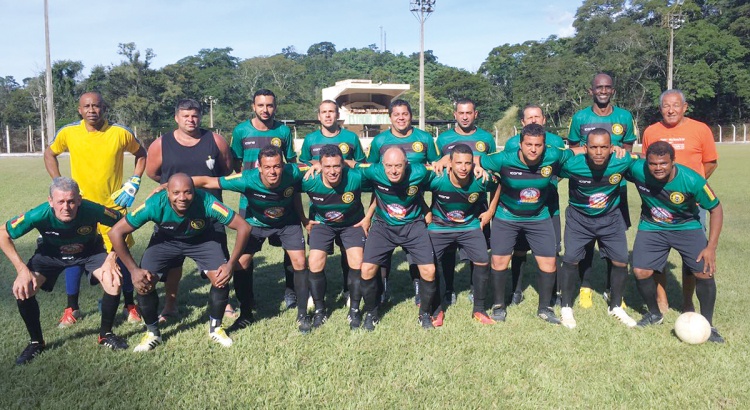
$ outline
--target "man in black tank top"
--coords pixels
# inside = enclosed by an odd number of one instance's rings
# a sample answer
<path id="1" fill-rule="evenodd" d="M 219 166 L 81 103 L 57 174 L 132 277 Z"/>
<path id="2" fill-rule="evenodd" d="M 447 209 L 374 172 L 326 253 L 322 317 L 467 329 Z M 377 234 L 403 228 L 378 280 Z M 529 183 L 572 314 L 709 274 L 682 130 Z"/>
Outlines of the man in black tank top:
<path id="1" fill-rule="evenodd" d="M 202 112 L 200 103 L 191 99 L 179 100 L 175 110 L 175 118 L 177 129 L 161 136 L 150 145 L 148 153 L 152 157 L 147 159 L 146 172 L 149 177 L 158 182 L 165 182 L 175 173 L 184 173 L 190 176 L 206 176 L 217 177 L 229 175 L 232 171 L 232 161 L 229 146 L 222 136 L 200 127 Z M 165 283 L 165 306 L 158 320 L 163 321 L 168 317 L 177 315 L 176 297 L 180 280 L 182 276 L 182 266 L 173 266 L 162 278 Z M 216 224 L 214 230 L 225 254 L 228 257 L 226 233 L 222 224 Z M 222 190 L 206 190 L 221 200 L 222 200 Z M 229 304 L 226 309 L 233 314 L 232 308 Z"/>

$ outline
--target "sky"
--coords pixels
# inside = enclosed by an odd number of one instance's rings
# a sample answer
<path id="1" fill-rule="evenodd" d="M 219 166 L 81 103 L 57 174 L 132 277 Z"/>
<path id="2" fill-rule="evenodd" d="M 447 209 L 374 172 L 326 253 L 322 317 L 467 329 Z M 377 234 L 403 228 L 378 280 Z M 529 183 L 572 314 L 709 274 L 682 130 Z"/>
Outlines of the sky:
<path id="1" fill-rule="evenodd" d="M 200 1 L 194 0 L 137 0 L 111 1 L 49 0 L 51 57 L 53 61 L 66 60 L 83 61 L 85 75 L 96 65 L 116 65 L 124 59 L 117 54 L 118 43 L 134 42 L 142 54 L 149 47 L 155 52 L 152 68 L 159 68 L 198 53 L 201 49 L 232 47 L 232 55 L 241 59 L 277 54 L 285 47 L 294 46 L 298 53 L 305 53 L 311 44 L 330 41 L 340 50 L 347 48 L 364 48 L 371 44 L 381 47 L 381 26 L 385 36 L 385 45 L 388 52 L 410 54 L 419 51 L 419 22 L 411 12 L 409 0 L 277 0 L 273 1 L 235 0 Z M 530 40 L 542 40 L 552 35 L 564 37 L 574 35 L 572 24 L 577 9 L 584 0 L 436 0 L 434 11 L 425 22 L 425 50 L 431 50 L 441 63 L 475 72 L 493 48 L 506 43 L 514 44 Z M 43 0 L 0 0 L 3 22 L 0 26 L 0 77 L 13 76 L 18 82 L 44 71 L 45 54 Z"/>

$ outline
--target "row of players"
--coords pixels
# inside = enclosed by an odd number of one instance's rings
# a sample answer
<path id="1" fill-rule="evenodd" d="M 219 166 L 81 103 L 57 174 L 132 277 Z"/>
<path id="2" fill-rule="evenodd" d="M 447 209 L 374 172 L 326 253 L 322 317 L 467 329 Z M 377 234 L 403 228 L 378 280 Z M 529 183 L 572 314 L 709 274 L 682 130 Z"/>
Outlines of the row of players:
<path id="1" fill-rule="evenodd" d="M 400 101 L 395 101 L 391 108 L 391 116 L 393 124 L 393 128 L 385 133 L 381 134 L 373 143 L 377 149 L 371 149 L 370 153 L 371 161 L 375 162 L 381 157 L 385 158 L 385 152 L 389 146 L 396 145 L 401 147 L 401 153 L 406 161 L 409 163 L 415 164 L 419 162 L 434 161 L 437 156 L 437 151 L 429 135 L 411 127 L 411 110 L 407 103 Z M 232 148 L 239 146 L 239 151 L 243 152 L 245 163 L 245 168 L 253 168 L 253 166 L 258 164 L 258 155 L 256 149 L 254 155 L 245 155 L 253 149 L 247 149 L 254 144 L 258 144 L 258 136 L 245 136 L 241 135 L 243 126 L 257 130 L 256 123 L 257 119 L 269 129 L 265 131 L 275 130 L 279 130 L 282 126 L 273 120 L 273 111 L 275 108 L 275 97 L 269 92 L 259 92 L 254 98 L 254 110 L 257 117 L 238 126 L 233 137 Z M 420 323 L 427 328 L 433 325 L 433 321 L 437 324 L 442 323 L 442 310 L 434 306 L 439 306 L 439 297 L 436 302 L 434 295 L 434 280 L 428 280 L 434 277 L 434 266 L 431 259 L 429 263 L 418 263 L 425 261 L 425 258 L 419 258 L 412 253 L 412 257 L 416 259 L 416 264 L 420 274 L 422 286 L 420 286 L 420 293 L 427 293 L 422 295 L 422 300 L 427 300 L 431 302 L 423 304 L 420 310 Z M 235 273 L 235 289 L 250 289 L 250 293 L 243 291 L 237 293 L 242 308 L 244 306 L 247 308 L 240 311 L 247 314 L 244 318 L 241 314 L 239 319 L 234 324 L 240 323 L 240 327 L 249 323 L 251 319 L 249 315 L 251 311 L 247 306 L 252 306 L 252 258 L 246 256 L 244 265 L 240 259 L 240 270 Z M 371 289 L 372 283 L 372 278 L 376 276 L 377 267 L 372 267 L 378 265 L 385 264 L 388 257 L 384 258 L 380 257 L 375 260 L 367 261 L 362 267 L 362 276 L 363 293 L 365 297 L 365 308 L 366 314 L 364 320 L 366 328 L 372 329 L 378 317 L 376 307 L 374 309 L 372 303 L 368 303 L 368 295 L 371 295 Z M 199 129 L 200 111 L 199 105 L 196 110 L 189 107 L 182 109 L 178 106 L 175 117 L 179 127 L 171 137 L 180 144 L 178 137 L 181 133 L 190 134 L 200 137 L 207 132 Z M 316 134 L 321 134 L 319 137 L 323 138 L 322 143 L 328 142 L 333 137 L 346 137 L 344 130 L 338 128 L 336 122 L 338 110 L 334 102 L 324 102 L 320 108 L 320 117 L 323 128 Z M 472 125 L 476 117 L 476 111 L 473 104 L 469 101 L 464 101 L 457 104 L 456 116 L 458 125 L 452 135 L 441 135 L 441 137 L 448 137 L 447 139 L 454 137 L 457 139 L 467 139 L 465 134 L 463 136 L 461 131 L 469 131 L 468 134 L 476 134 L 479 129 Z M 300 229 L 299 235 L 291 235 L 300 240 L 291 242 L 298 242 L 297 247 L 301 246 L 302 249 L 294 249 L 294 246 L 290 247 L 286 247 L 291 258 L 295 272 L 293 282 L 300 291 L 304 293 L 306 289 L 308 281 L 303 279 L 306 274 L 304 255 L 304 242 L 303 242 Z M 528 187 L 521 189 L 517 187 L 508 187 L 509 191 L 505 193 L 505 197 L 512 198 L 514 189 L 519 196 L 516 200 L 527 204 L 529 203 L 542 204 L 545 202 L 540 199 L 547 196 L 546 191 L 532 187 Z M 474 317 L 485 323 L 490 323 L 493 319 L 502 320 L 505 316 L 504 302 L 495 297 L 495 302 L 492 312 L 492 317 L 488 317 L 484 312 L 483 297 L 475 298 L 475 304 L 478 299 L 481 303 L 475 305 Z M 505 277 L 507 277 L 507 266 L 510 259 L 509 255 L 496 255 L 493 251 L 492 276 L 496 290 L 502 286 L 504 287 Z M 322 267 L 320 267 L 320 271 L 316 271 L 316 267 L 321 265 L 320 260 L 324 265 L 325 259 L 325 254 L 329 250 L 313 249 L 309 264 L 314 273 L 310 277 L 309 283 L 314 295 L 316 289 L 320 289 L 320 278 L 325 278 L 325 275 L 315 275 L 322 272 Z M 554 283 L 554 275 L 549 275 L 549 273 L 554 273 L 555 269 L 554 262 L 554 252 L 553 252 L 551 269 L 548 262 L 550 258 L 543 249 L 535 249 L 532 244 L 532 250 L 534 250 L 538 260 L 541 271 L 548 273 L 540 276 L 541 282 L 548 282 L 549 277 L 552 277 L 552 283 Z M 143 347 L 147 350 L 156 345 L 160 339 L 156 325 L 157 321 L 152 321 L 150 317 L 155 315 L 156 306 L 154 306 L 147 319 L 147 323 L 152 322 L 154 325 L 149 328 L 143 343 L 138 347 Z M 394 214 L 397 217 L 406 217 L 408 208 L 402 208 L 404 205 L 396 204 L 390 204 L 386 202 L 379 201 L 379 205 L 374 211 L 380 210 L 383 215 L 377 214 L 381 216 Z M 213 311 L 218 310 L 217 305 L 213 304 L 211 316 L 212 318 L 212 338 L 227 344 L 231 343 L 231 339 L 220 333 L 223 332 L 215 324 L 220 322 L 221 315 Z M 138 286 L 139 293 L 144 294 L 151 294 L 153 276 L 138 271 L 136 282 Z M 283 243 L 285 235 L 282 231 L 271 230 L 264 233 L 262 229 L 257 229 L 258 225 L 256 222 L 254 231 L 255 235 L 251 235 L 252 238 L 257 238 L 255 242 L 261 242 L 252 246 L 256 246 L 258 251 L 263 238 L 268 236 L 273 237 L 280 237 Z M 472 158 L 474 153 L 482 154 L 494 151 L 490 144 L 495 145 L 493 140 L 490 135 L 487 142 L 481 141 L 473 141 L 473 149 L 469 150 L 479 152 L 472 152 Z M 542 128 L 541 134 L 545 137 L 540 146 L 534 150 L 529 152 L 532 157 L 545 157 L 547 152 L 556 152 L 553 150 L 544 149 L 545 145 L 549 145 L 549 141 L 545 141 L 550 134 L 545 134 Z M 339 142 L 339 150 L 351 154 L 357 153 L 359 145 L 355 135 L 354 141 L 349 144 L 348 141 L 343 142 Z M 279 218 L 283 216 L 285 210 L 287 211 L 291 208 L 277 207 L 262 208 L 263 215 Z M 540 303 L 539 311 L 540 316 L 555 323 L 558 322 L 552 311 L 547 308 L 546 303 Z M 325 319 L 325 311 L 323 308 L 321 316 L 321 309 L 317 309 L 321 301 L 319 297 L 316 301 L 316 315 L 313 317 L 312 324 L 321 324 Z M 572 319 L 572 310 L 568 310 L 570 303 L 563 308 L 563 323 L 569 326 L 574 325 L 574 319 Z M 532 118 L 538 109 L 538 117 L 542 118 L 541 111 L 538 107 L 528 107 L 524 112 L 524 122 L 532 123 L 537 121 L 527 121 L 527 116 Z M 162 144 L 152 144 L 151 151 L 156 151 L 156 149 L 162 149 L 163 151 L 159 153 L 162 158 L 158 158 L 164 161 L 166 150 L 163 149 L 169 139 L 162 138 Z M 310 325 L 309 320 L 303 312 L 300 306 L 300 329 L 304 331 L 309 329 Z M 311 153 L 320 148 L 320 143 L 316 148 L 314 145 L 315 133 L 307 137 L 304 145 L 307 145 Z M 544 166 L 536 170 L 542 177 L 553 181 L 555 177 L 550 177 L 551 168 Z M 274 145 L 285 145 L 285 141 L 278 137 L 261 136 Z M 360 321 L 357 314 L 356 304 L 352 306 L 353 311 L 349 316 L 352 320 L 353 326 L 357 326 Z M 224 273 L 219 275 L 217 284 L 222 285 L 226 284 L 228 280 L 227 269 L 218 271 Z M 527 232 L 528 229 L 527 224 L 521 224 L 525 227 L 516 226 L 518 230 L 525 233 L 529 236 L 535 237 L 534 229 Z M 704 310 L 712 310 L 712 306 L 708 306 L 714 303 L 704 302 L 701 297 L 701 292 L 699 292 L 699 300 L 701 300 L 701 309 Z M 509 150 L 516 152 L 518 157 L 524 165 L 530 157 L 524 156 L 523 150 L 519 151 Z M 654 317 L 650 317 L 649 321 L 656 322 L 661 321 L 658 312 L 658 308 L 655 312 L 651 312 Z M 612 297 L 610 312 L 618 312 L 619 303 L 614 303 Z M 486 220 L 488 220 L 491 213 L 482 213 L 482 224 L 486 224 Z M 37 345 L 44 345 L 38 342 L 41 337 L 41 330 L 35 341 L 35 335 L 32 334 L 32 342 L 36 342 Z M 209 168 L 213 168 L 212 159 L 210 155 L 205 162 Z M 177 264 L 175 261 L 169 261 L 173 268 L 181 264 L 181 258 Z M 707 270 L 711 272 L 713 264 L 713 260 L 711 257 Z M 475 286 L 480 287 L 485 283 L 482 279 L 475 283 Z M 146 310 L 143 305 L 150 305 L 150 302 L 146 302 L 141 300 L 141 309 Z M 103 336 L 106 343 L 107 338 L 105 337 L 108 333 L 103 331 L 100 337 L 100 343 Z M 451 217 L 455 218 L 455 214 L 448 212 L 446 217 L 452 221 Z M 257 222 L 257 218 L 253 217 L 248 217 L 248 221 L 252 224 L 253 221 Z M 474 271 L 479 271 L 478 275 L 483 276 L 484 269 L 479 268 Z M 567 294 L 572 301 L 572 292 L 563 292 L 563 296 Z M 320 167 L 320 162 L 312 158 L 309 158 L 313 164 L 317 163 Z M 245 283 L 238 287 L 238 278 L 248 279 L 239 281 Z M 530 242 L 537 246 L 540 246 L 537 240 L 531 240 Z M 506 203 L 504 201 L 501 209 L 507 211 Z M 131 258 L 132 265 L 130 270 L 136 270 L 135 265 Z M 714 230 L 718 239 L 718 229 L 712 229 L 712 238 Z M 216 296 L 216 300 L 224 301 L 224 297 Z M 476 246 L 465 247 L 465 249 L 477 249 Z M 712 218 L 712 225 L 714 219 L 718 220 L 719 227 L 721 218 Z M 374 241 L 382 245 L 390 242 Z M 426 252 L 418 252 L 419 255 L 426 256 Z M 534 216 L 540 216 L 544 214 L 540 211 Z M 672 163 L 674 159 L 673 151 L 670 158 Z M 501 171 L 500 176 L 501 184 L 503 179 L 503 174 Z M 277 167 L 281 165 L 281 155 L 279 155 L 279 163 Z M 548 239 L 553 236 L 547 235 L 541 235 Z M 233 154 L 237 157 L 236 149 L 233 149 Z M 289 153 L 290 144 L 285 146 Z M 567 280 L 561 280 L 563 287 Z M 100 105 L 102 103 L 99 96 L 95 95 L 99 100 Z M 85 122 L 87 117 L 81 112 Z M 312 232 L 321 231 L 317 227 Z M 355 266 L 357 261 L 355 257 L 354 264 L 348 263 Z M 180 118 L 187 119 L 181 123 Z M 213 288 L 212 290 L 212 300 L 214 299 Z M 710 318 L 711 314 L 703 313 Z M 303 157 L 307 150 L 303 149 Z M 221 158 L 220 154 L 213 158 Z M 398 234 L 395 239 L 402 238 Z M 120 253 L 125 253 L 126 247 L 124 252 L 121 248 Z M 516 244 L 511 243 L 511 249 Z M 153 177 L 152 171 L 148 174 Z M 384 218 L 375 218 L 379 221 Z M 354 269 L 355 275 L 359 272 Z M 606 210 L 612 208 L 605 206 Z M 502 193 L 497 198 L 503 197 Z M 497 211 L 500 215 L 504 212 Z M 547 245 L 552 242 L 547 240 Z M 199 138 L 199 140 L 205 140 L 205 138 Z M 217 138 L 210 138 L 217 141 L 218 142 Z M 714 239 L 710 243 L 715 244 Z M 349 254 L 349 248 L 345 252 Z M 638 275 L 638 269 L 636 269 L 636 275 Z M 117 301 L 113 305 L 117 307 Z M 617 266 L 624 269 L 624 266 Z M 546 289 L 546 286 L 539 287 Z M 327 130 L 327 133 L 332 135 L 325 135 Z M 413 136 L 418 138 L 408 138 Z M 393 157 L 396 153 L 391 153 Z M 514 173 L 520 171 L 510 171 Z M 310 228 L 311 224 L 306 224 Z M 689 224 L 684 226 L 689 228 Z M 514 238 L 511 242 L 516 242 Z M 478 266 L 482 266 L 480 261 Z M 563 271 L 565 274 L 565 264 Z M 323 280 L 323 290 L 325 285 Z M 117 310 L 112 307 L 112 311 Z M 479 170 L 478 166 L 474 169 Z M 514 202 L 511 198 L 510 203 Z M 527 137 L 522 139 L 526 141 Z M 482 158 L 480 155 L 476 158 Z M 404 168 L 410 168 L 409 165 Z M 376 198 L 378 197 L 376 189 Z M 547 209 L 543 206 L 541 209 Z M 398 168 L 397 164 L 393 165 Z M 422 141 L 426 135 L 426 139 Z M 391 244 L 395 243 L 391 240 Z M 621 257 L 617 259 L 623 260 Z M 431 270 L 429 266 L 433 266 Z M 502 281 L 502 285 L 498 284 Z M 713 294 L 715 298 L 715 290 Z M 21 307 L 19 301 L 19 309 Z M 703 305 L 707 305 L 705 309 Z M 439 138 L 438 143 L 441 143 Z M 417 155 L 417 158 L 412 158 Z M 385 167 L 382 171 L 385 172 Z M 540 234 L 537 231 L 536 235 Z M 127 257 L 122 258 L 127 260 Z M 540 289 L 540 294 L 543 293 Z M 716 333 L 717 338 L 719 333 Z M 307 143 L 310 142 L 312 146 Z M 163 177 L 164 175 L 157 175 Z M 709 250 L 713 248 L 708 247 Z M 287 238 L 288 241 L 292 240 Z M 430 259 L 432 258 L 430 253 Z M 487 265 L 485 264 L 485 270 Z M 632 320 L 628 317 L 627 319 Z M 290 196 L 295 197 L 295 195 Z M 214 318 L 219 317 L 219 319 Z"/>

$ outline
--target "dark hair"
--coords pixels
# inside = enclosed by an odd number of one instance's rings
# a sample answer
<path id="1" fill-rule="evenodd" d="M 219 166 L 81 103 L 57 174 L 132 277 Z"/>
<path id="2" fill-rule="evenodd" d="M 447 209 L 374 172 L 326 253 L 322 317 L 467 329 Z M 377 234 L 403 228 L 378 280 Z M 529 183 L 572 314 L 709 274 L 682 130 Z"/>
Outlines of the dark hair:
<path id="1" fill-rule="evenodd" d="M 192 99 L 182 99 L 178 101 L 178 102 L 175 108 L 175 115 L 177 115 L 179 111 L 184 110 L 193 110 L 197 111 L 200 116 L 202 113 L 202 108 L 201 104 L 197 101 Z"/>
<path id="2" fill-rule="evenodd" d="M 599 73 L 595 74 L 591 81 L 592 88 L 597 77 L 601 75 L 609 77 L 612 82 L 612 87 L 614 87 L 614 78 L 609 74 L 605 72 L 597 72 Z"/>
<path id="3" fill-rule="evenodd" d="M 598 127 L 592 130 L 587 134 L 587 138 L 591 137 L 593 135 L 602 135 L 607 136 L 610 140 L 610 145 L 611 143 L 611 136 L 610 132 L 603 128 Z M 587 140 L 587 144 L 588 143 L 588 139 Z"/>
<path id="4" fill-rule="evenodd" d="M 469 154 L 473 156 L 473 150 L 467 145 L 462 143 L 458 143 L 460 144 L 455 145 L 450 151 L 449 155 L 450 159 L 453 159 L 453 155 L 456 154 Z"/>
<path id="5" fill-rule="evenodd" d="M 536 108 L 540 110 L 542 113 L 543 116 L 544 114 L 544 112 L 541 106 L 534 104 L 527 104 L 527 105 L 523 107 L 523 108 L 520 112 L 520 120 L 523 120 L 525 117 L 525 111 L 528 109 Z"/>
<path id="6" fill-rule="evenodd" d="M 318 114 L 320 111 L 320 107 L 324 104 L 329 103 L 334 105 L 337 115 L 339 114 L 339 108 L 340 110 L 338 103 L 336 103 L 336 101 L 328 99 L 323 101 L 319 104 L 318 110 Z"/>
<path id="7" fill-rule="evenodd" d="M 264 157 L 268 157 L 272 158 L 278 156 L 282 158 L 282 163 L 284 158 L 280 148 L 274 145 L 269 145 L 264 146 L 259 152 L 258 155 L 258 163 Z"/>
<path id="8" fill-rule="evenodd" d="M 476 103 L 471 99 L 461 97 L 463 98 L 459 98 L 455 103 L 455 107 L 457 110 L 458 105 L 465 104 L 471 104 L 474 110 L 476 110 Z"/>
<path id="9" fill-rule="evenodd" d="M 538 137 L 539 136 L 543 137 L 546 143 L 546 134 L 545 130 L 543 126 L 539 124 L 530 124 L 523 127 L 520 134 L 520 142 L 523 142 L 525 136 L 534 136 Z"/>
<path id="10" fill-rule="evenodd" d="M 670 160 L 674 162 L 675 155 L 675 151 L 671 144 L 667 142 L 663 141 L 658 141 L 648 146 L 646 153 L 646 157 L 651 155 L 660 156 L 669 155 Z"/>
<path id="11" fill-rule="evenodd" d="M 261 96 L 270 96 L 274 98 L 274 103 L 276 99 L 276 98 L 275 94 L 270 90 L 266 89 L 258 89 L 253 95 L 253 104 L 255 103 L 256 97 Z"/>
<path id="12" fill-rule="evenodd" d="M 388 110 L 388 114 L 391 115 L 393 111 L 394 107 L 401 106 L 405 106 L 407 109 L 410 115 L 412 115 L 412 110 L 410 105 L 406 100 L 400 99 L 394 99 L 390 104 Z"/>
<path id="13" fill-rule="evenodd" d="M 328 157 L 340 157 L 343 161 L 343 156 L 340 149 L 337 145 L 331 144 L 327 144 L 320 148 L 319 153 L 319 158 Z"/>

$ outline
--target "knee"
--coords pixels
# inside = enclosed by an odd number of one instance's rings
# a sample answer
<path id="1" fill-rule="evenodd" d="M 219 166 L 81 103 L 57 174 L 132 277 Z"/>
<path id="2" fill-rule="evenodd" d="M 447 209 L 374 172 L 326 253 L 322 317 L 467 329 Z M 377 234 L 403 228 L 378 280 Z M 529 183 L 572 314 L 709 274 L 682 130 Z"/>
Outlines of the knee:
<path id="1" fill-rule="evenodd" d="M 694 272 L 693 275 L 697 280 L 708 280 L 713 279 L 713 274 L 709 273 L 699 272 Z"/>
<path id="2" fill-rule="evenodd" d="M 612 260 L 612 265 L 615 267 L 621 268 L 625 268 L 627 267 L 627 263 L 625 262 L 620 262 Z"/>
<path id="3" fill-rule="evenodd" d="M 364 280 L 370 280 L 374 278 L 377 273 L 379 268 L 378 265 L 368 264 L 370 263 L 364 263 L 361 267 L 361 278 Z"/>
<path id="4" fill-rule="evenodd" d="M 653 275 L 653 271 L 644 269 L 634 268 L 633 271 L 637 279 L 645 279 L 650 277 Z"/>
<path id="5" fill-rule="evenodd" d="M 419 266 L 420 276 L 426 281 L 431 282 L 435 280 L 435 266 L 433 265 L 421 265 Z"/>

